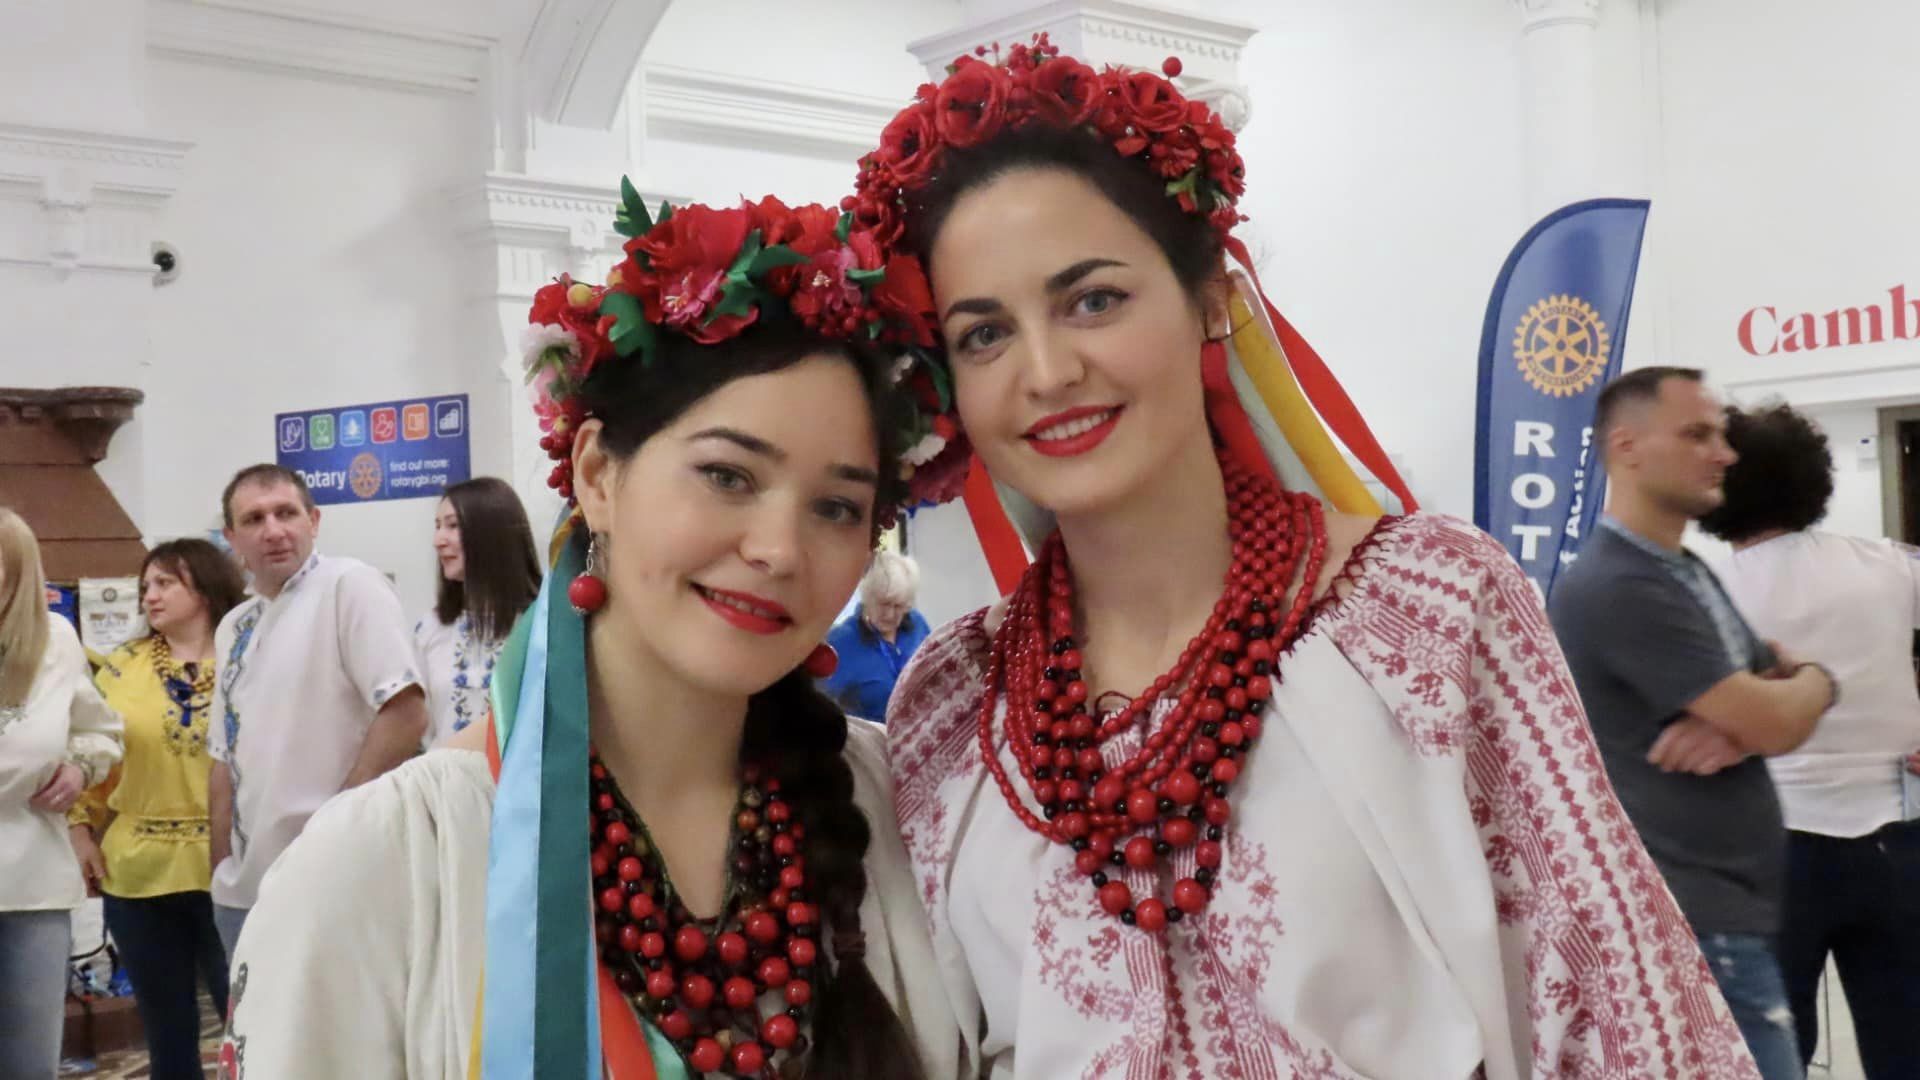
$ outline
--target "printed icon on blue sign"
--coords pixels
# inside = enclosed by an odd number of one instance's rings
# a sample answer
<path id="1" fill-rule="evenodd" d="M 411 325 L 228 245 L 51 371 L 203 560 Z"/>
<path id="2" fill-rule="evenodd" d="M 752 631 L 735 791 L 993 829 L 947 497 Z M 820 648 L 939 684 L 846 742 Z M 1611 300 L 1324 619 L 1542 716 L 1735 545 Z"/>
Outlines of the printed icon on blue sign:
<path id="1" fill-rule="evenodd" d="M 434 433 L 436 437 L 447 438 L 460 436 L 464 429 L 464 414 L 463 403 L 458 400 L 445 400 L 434 403 Z"/>
<path id="2" fill-rule="evenodd" d="M 315 414 L 308 420 L 308 429 L 310 448 L 315 451 L 331 450 L 335 444 L 335 429 L 334 418 L 331 413 Z"/>
<path id="3" fill-rule="evenodd" d="M 295 416 L 282 418 L 280 422 L 279 441 L 279 450 L 284 453 L 304 451 L 306 446 L 306 423 L 303 417 Z"/>
<path id="4" fill-rule="evenodd" d="M 367 417 L 364 410 L 348 410 L 339 415 L 338 431 L 339 446 L 347 447 L 363 445 L 367 439 Z"/>

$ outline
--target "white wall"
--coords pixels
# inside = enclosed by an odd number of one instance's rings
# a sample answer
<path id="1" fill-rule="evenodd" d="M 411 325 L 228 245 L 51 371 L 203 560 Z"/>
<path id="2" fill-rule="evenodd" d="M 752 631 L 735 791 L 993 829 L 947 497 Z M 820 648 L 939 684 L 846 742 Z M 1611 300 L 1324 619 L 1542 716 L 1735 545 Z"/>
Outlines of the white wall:
<path id="1" fill-rule="evenodd" d="M 1920 100 L 1920 76 L 1909 47 L 1920 35 L 1920 6 L 1865 0 L 1840 0 L 1811 6 L 1786 0 L 1691 0 L 1661 6 L 1654 24 L 1659 60 L 1659 160 L 1648 250 L 1663 270 L 1659 301 L 1666 319 L 1662 361 L 1703 366 L 1730 395 L 1748 404 L 1776 396 L 1806 408 L 1828 433 L 1836 454 L 1836 490 L 1827 527 L 1868 536 L 1883 533 L 1878 463 L 1862 464 L 1855 448 L 1860 438 L 1875 438 L 1879 407 L 1920 401 L 1920 338 L 1766 356 L 1751 356 L 1738 342 L 1737 327 L 1746 310 L 1768 304 L 1787 314 L 1886 303 L 1889 288 L 1901 284 L 1920 297 L 1920 218 L 1913 213 L 1912 177 L 1920 172 L 1920 141 L 1913 138 L 1913 103 Z"/>
<path id="2" fill-rule="evenodd" d="M 495 357 L 458 355 L 465 283 L 444 198 L 453 184 L 476 174 L 483 159 L 470 142 L 470 98 L 402 92 L 180 61 L 156 60 L 149 102 L 155 125 L 195 141 L 181 188 L 160 224 L 161 235 L 181 250 L 182 276 L 152 296 L 152 372 L 139 420 L 150 494 L 136 520 L 150 538 L 200 533 L 218 522 L 220 491 L 236 468 L 274 458 L 272 416 L 278 412 L 431 394 L 482 393 L 497 380 Z M 321 533 L 322 550 L 353 555 L 396 575 L 410 612 L 425 608 L 432 595 L 431 498 L 325 508 Z M 498 431 L 472 431 L 475 473 L 503 467 Z"/>

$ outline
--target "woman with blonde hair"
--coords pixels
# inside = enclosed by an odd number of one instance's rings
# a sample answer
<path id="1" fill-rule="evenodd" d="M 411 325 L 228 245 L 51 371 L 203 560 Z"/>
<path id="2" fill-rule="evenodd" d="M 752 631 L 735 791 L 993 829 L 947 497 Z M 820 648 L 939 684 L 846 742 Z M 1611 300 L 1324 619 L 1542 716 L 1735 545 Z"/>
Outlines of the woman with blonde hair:
<path id="1" fill-rule="evenodd" d="M 0 1053 L 0 1077 L 40 1080 L 56 1075 L 61 1042 L 70 911 L 85 898 L 85 884 L 67 843 L 65 813 L 85 788 L 102 780 L 121 755 L 120 721 L 93 688 L 84 651 L 72 626 L 46 609 L 44 576 L 37 540 L 16 513 L 0 507 L 0 851 L 6 852 L 8 873 L 0 877 Z"/>

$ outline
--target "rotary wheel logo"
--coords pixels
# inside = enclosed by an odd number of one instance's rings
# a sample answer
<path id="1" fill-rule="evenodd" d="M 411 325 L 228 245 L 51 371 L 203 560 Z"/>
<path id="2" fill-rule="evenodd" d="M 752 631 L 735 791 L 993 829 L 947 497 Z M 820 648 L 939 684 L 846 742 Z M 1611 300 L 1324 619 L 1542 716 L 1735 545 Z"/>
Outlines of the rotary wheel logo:
<path id="1" fill-rule="evenodd" d="M 1568 295 L 1554 295 L 1533 304 L 1516 329 L 1514 348 L 1519 368 L 1525 379 L 1540 392 L 1560 398 L 1575 395 L 1591 386 L 1605 371 L 1610 351 L 1610 333 L 1596 310 L 1582 299 Z"/>
<path id="2" fill-rule="evenodd" d="M 383 471 L 379 460 L 373 453 L 361 453 L 351 460 L 348 472 L 348 482 L 355 495 L 362 499 L 370 499 L 379 493 L 383 479 Z"/>

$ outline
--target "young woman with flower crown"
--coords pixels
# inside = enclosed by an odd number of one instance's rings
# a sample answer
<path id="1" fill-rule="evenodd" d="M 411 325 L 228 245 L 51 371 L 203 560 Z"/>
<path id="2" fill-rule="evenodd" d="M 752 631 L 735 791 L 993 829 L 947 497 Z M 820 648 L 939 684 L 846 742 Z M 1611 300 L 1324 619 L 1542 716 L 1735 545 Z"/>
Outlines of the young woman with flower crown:
<path id="1" fill-rule="evenodd" d="M 495 672 L 490 723 L 325 807 L 268 876 L 237 950 L 222 1077 L 285 1080 L 775 1077 L 941 1080 L 975 1071 L 945 995 L 892 813 L 880 729 L 847 719 L 812 687 L 832 656 L 819 643 L 861 577 L 881 525 L 903 496 L 898 447 L 926 438 L 923 419 L 894 405 L 899 346 L 931 341 L 927 287 L 915 260 L 895 255 L 836 211 L 764 201 L 729 209 L 686 206 L 653 223 L 629 184 L 619 222 L 629 253 L 604 289 L 561 279 L 536 297 L 527 347 L 555 483 L 576 508 L 555 538 L 556 570 L 510 637 Z"/>
<path id="2" fill-rule="evenodd" d="M 1756 1073 L 1684 920 L 1610 790 L 1538 597 L 1497 543 L 1459 521 L 1417 513 L 1383 516 L 1327 429 L 1411 510 L 1404 488 L 1323 364 L 1262 296 L 1234 231 L 1243 175 L 1231 132 L 1156 72 L 1094 71 L 1040 40 L 999 62 L 965 56 L 891 123 L 844 206 L 885 240 L 904 238 L 930 270 L 961 429 L 929 468 L 943 492 L 964 486 L 976 521 L 995 521 L 994 488 L 1038 555 L 1003 601 L 938 631 L 902 678 L 887 722 L 898 814 L 931 916 L 942 971 L 993 1077 L 1286 1077 L 1454 1080 L 1470 1077 L 1754 1077 Z M 989 526 L 990 557 L 1020 554 Z M 970 446 L 993 479 L 965 475 Z"/>

